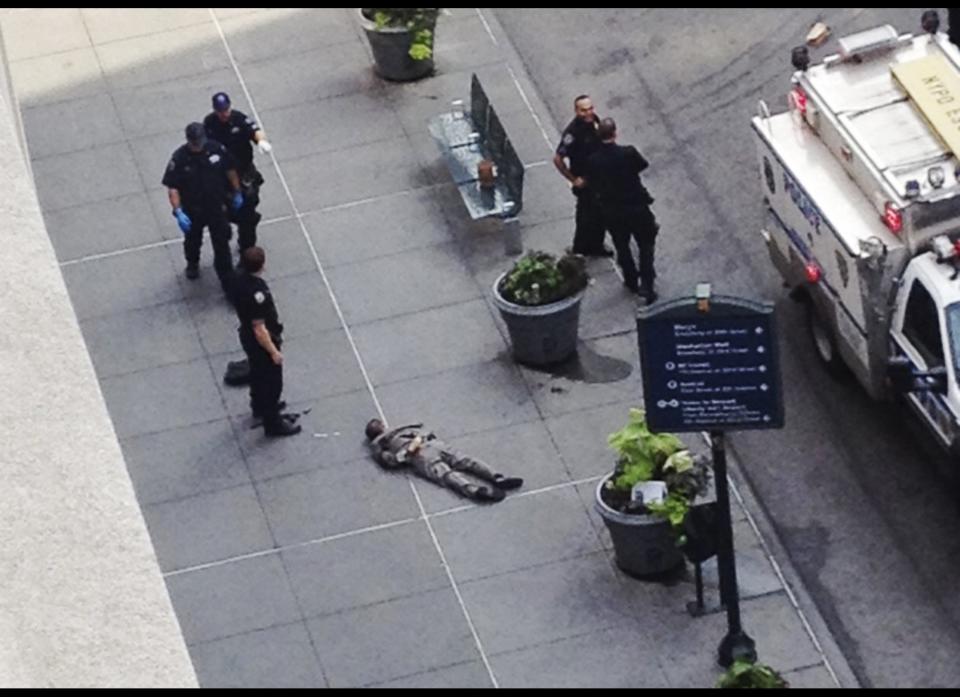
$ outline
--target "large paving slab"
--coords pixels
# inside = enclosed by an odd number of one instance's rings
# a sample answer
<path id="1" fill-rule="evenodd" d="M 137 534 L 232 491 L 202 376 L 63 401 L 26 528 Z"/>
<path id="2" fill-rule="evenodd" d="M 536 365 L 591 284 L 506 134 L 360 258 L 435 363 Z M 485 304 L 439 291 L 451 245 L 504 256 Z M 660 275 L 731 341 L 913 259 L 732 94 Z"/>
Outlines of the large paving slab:
<path id="1" fill-rule="evenodd" d="M 436 75 L 413 84 L 385 83 L 375 76 L 354 9 L 173 9 L 52 11 L 15 14 L 3 27 L 33 34 L 56 18 L 52 34 L 14 41 L 11 71 L 21 104 L 45 217 L 78 315 L 201 684 L 210 687 L 546 687 L 711 686 L 719 673 L 712 653 L 723 632 L 721 614 L 693 620 L 683 608 L 694 592 L 688 575 L 669 585 L 636 581 L 614 569 L 608 534 L 593 508 L 594 481 L 614 465 L 606 440 L 641 400 L 633 300 L 606 259 L 589 263 L 594 281 L 582 306 L 579 360 L 551 373 L 516 366 L 508 354 L 504 325 L 488 300 L 491 283 L 510 264 L 497 221 L 471 221 L 426 130 L 426 121 L 466 94 L 474 68 L 528 168 L 521 224 L 525 246 L 560 253 L 572 240 L 574 199 L 550 163 L 555 128 L 507 47 L 493 41 L 479 10 L 455 7 L 439 20 Z M 265 178 L 260 239 L 268 254 L 266 273 L 285 324 L 285 397 L 304 428 L 295 438 L 270 440 L 251 425 L 247 390 L 221 384 L 226 361 L 240 358 L 235 315 L 218 288 L 206 243 L 199 282 L 184 280 L 181 241 L 159 178 L 187 123 L 208 113 L 211 92 L 228 90 L 237 108 L 258 115 L 274 146 L 273 157 L 256 156 Z M 381 411 L 394 424 L 422 421 L 457 448 L 527 482 L 497 506 L 478 506 L 409 473 L 385 473 L 367 457 L 362 426 Z M 765 658 L 801 685 L 829 685 L 829 678 L 747 520 L 737 515 L 736 536 L 745 622 Z M 697 263 L 695 238 L 672 264 Z M 705 565 L 707 592 L 716 595 L 716 565 Z"/>

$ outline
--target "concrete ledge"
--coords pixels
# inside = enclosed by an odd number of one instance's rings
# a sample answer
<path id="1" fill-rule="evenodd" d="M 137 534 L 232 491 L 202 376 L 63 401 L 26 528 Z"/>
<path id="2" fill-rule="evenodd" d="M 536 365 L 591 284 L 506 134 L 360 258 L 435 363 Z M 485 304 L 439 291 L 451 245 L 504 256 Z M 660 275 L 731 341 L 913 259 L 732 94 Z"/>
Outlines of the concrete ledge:
<path id="1" fill-rule="evenodd" d="M 186 687 L 198 685 L 101 392 L 43 221 L 25 154 L 0 39 L 0 211 L 3 271 L 0 275 L 0 444 L 0 683 L 0 687 Z"/>

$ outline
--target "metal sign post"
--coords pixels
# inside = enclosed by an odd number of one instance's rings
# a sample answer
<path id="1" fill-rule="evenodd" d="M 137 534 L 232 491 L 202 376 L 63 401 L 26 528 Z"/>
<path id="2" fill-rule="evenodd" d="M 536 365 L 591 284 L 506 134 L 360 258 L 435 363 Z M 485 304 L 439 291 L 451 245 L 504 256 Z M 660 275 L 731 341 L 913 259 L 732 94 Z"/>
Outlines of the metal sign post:
<path id="1" fill-rule="evenodd" d="M 711 437 L 719 524 L 717 553 L 721 601 L 727 610 L 728 630 L 718 649 L 718 663 L 726 668 L 738 658 L 756 659 L 755 643 L 741 626 L 726 465 L 725 434 L 726 430 L 780 428 L 784 424 L 778 355 L 772 304 L 725 296 L 711 296 L 710 284 L 699 284 L 694 296 L 639 309 L 637 319 L 639 344 L 647 422 L 654 431 L 691 432 L 709 431 Z"/>

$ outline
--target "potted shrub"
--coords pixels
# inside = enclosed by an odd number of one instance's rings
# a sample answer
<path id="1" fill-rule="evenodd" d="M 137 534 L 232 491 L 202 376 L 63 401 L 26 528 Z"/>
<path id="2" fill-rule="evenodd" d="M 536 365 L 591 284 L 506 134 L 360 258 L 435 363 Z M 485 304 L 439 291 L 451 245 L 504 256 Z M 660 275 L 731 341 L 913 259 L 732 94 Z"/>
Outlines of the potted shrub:
<path id="1" fill-rule="evenodd" d="M 737 689 L 747 689 L 752 688 L 757 689 L 788 688 L 789 684 L 780 673 L 766 665 L 740 658 L 736 660 L 719 679 L 716 685 L 717 688 Z"/>
<path id="2" fill-rule="evenodd" d="M 531 251 L 519 259 L 510 270 L 498 277 L 493 286 L 493 299 L 507 326 L 515 360 L 532 365 L 547 365 L 564 361 L 576 351 L 578 332 L 580 303 L 589 279 L 584 258 L 579 255 L 568 254 L 558 259 L 545 252 Z"/>
<path id="3" fill-rule="evenodd" d="M 361 22 L 372 49 L 377 74 L 386 79 L 398 81 L 416 80 L 432 73 L 434 69 L 433 54 L 434 35 L 440 8 L 362 8 L 360 12 Z"/>
<path id="4" fill-rule="evenodd" d="M 696 499 L 706 493 L 710 477 L 709 461 L 705 456 L 692 454 L 674 434 L 652 432 L 647 425 L 644 411 L 630 408 L 629 421 L 622 429 L 608 436 L 608 445 L 618 453 L 615 470 L 598 483 L 595 494 L 595 506 L 610 531 L 618 566 L 628 574 L 641 577 L 659 575 L 674 569 L 683 563 L 683 548 L 690 544 L 687 538 L 688 515 Z M 644 502 L 643 490 L 649 495 L 658 489 L 666 493 L 659 502 L 651 496 Z"/>

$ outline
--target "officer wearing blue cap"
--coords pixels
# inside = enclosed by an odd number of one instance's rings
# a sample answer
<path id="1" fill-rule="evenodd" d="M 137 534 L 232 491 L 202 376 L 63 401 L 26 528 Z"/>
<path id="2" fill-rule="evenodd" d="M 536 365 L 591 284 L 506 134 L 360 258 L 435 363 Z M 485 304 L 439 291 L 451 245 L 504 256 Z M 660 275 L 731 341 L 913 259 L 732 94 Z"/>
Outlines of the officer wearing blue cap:
<path id="1" fill-rule="evenodd" d="M 186 143 L 174 152 L 161 181 L 168 189 L 168 197 L 177 223 L 184 235 L 184 252 L 187 264 L 185 273 L 188 279 L 195 280 L 199 275 L 199 263 L 204 227 L 209 228 L 214 254 L 214 266 L 223 289 L 228 292 L 233 275 L 229 244 L 231 234 L 227 209 L 238 210 L 243 206 L 243 198 L 233 157 L 221 143 L 207 138 L 203 124 L 195 122 L 185 127 Z"/>
<path id="2" fill-rule="evenodd" d="M 262 216 L 255 210 L 259 202 L 259 190 L 264 180 L 254 164 L 251 144 L 256 143 L 261 153 L 268 153 L 273 149 L 255 120 L 239 111 L 232 109 L 231 100 L 225 92 L 218 92 L 212 96 L 213 111 L 204 118 L 204 127 L 209 138 L 222 142 L 235 159 L 245 201 L 244 206 L 231 218 L 238 225 L 238 244 L 240 253 L 256 244 L 256 228 Z"/>

